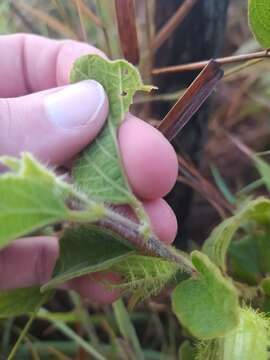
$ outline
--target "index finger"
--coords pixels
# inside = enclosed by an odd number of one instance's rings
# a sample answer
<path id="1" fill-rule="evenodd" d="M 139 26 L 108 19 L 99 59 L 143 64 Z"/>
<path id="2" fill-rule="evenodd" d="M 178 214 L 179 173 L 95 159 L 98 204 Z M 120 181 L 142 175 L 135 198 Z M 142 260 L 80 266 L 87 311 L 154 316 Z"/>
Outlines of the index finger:
<path id="1" fill-rule="evenodd" d="M 22 96 L 30 93 L 44 90 L 64 85 L 68 83 L 70 69 L 77 58 L 83 55 L 91 53 L 105 56 L 101 51 L 88 44 L 70 40 L 52 40 L 40 36 L 28 34 L 17 34 L 11 35 L 0 36 L 0 97 L 4 98 Z"/>

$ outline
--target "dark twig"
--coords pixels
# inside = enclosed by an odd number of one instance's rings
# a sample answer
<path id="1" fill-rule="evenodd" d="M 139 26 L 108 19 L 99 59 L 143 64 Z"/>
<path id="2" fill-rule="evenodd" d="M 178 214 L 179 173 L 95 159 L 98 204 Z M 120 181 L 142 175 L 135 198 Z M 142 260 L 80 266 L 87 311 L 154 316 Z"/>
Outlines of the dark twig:
<path id="1" fill-rule="evenodd" d="M 204 69 L 193 82 L 189 87 L 184 94 L 176 103 L 166 116 L 164 118 L 159 126 L 159 130 L 171 141 L 181 130 L 198 110 L 200 107 L 210 95 L 218 82 L 223 76 L 223 72 L 215 61 L 211 60 Z"/>
<path id="2" fill-rule="evenodd" d="M 115 0 L 115 5 L 116 11 L 117 21 L 119 36 L 121 41 L 121 45 L 124 57 L 130 62 L 135 65 L 139 63 L 139 50 L 137 33 L 136 24 L 136 20 L 134 4 L 134 0 Z"/>

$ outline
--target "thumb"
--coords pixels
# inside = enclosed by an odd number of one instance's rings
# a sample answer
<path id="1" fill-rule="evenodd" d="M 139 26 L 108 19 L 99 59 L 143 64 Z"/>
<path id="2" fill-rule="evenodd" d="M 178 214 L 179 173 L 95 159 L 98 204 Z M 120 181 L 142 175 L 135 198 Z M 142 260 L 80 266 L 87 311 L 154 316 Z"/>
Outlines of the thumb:
<path id="1" fill-rule="evenodd" d="M 56 164 L 60 164 L 71 158 L 93 140 L 104 124 L 108 111 L 108 101 L 104 89 L 100 84 L 93 80 L 86 80 L 75 84 L 48 90 L 17 98 L 0 99 L 0 154 L 11 155 L 17 155 L 22 151 L 29 151 L 33 153 L 41 159 Z"/>

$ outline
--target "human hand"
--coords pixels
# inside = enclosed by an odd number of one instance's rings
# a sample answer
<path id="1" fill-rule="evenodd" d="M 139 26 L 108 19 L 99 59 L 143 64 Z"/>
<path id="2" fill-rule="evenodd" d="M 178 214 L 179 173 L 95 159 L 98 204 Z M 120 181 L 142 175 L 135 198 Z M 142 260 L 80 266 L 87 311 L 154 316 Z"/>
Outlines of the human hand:
<path id="1" fill-rule="evenodd" d="M 95 81 L 89 80 L 72 85 L 68 85 L 69 72 L 75 59 L 89 53 L 103 54 L 97 49 L 87 44 L 67 40 L 63 41 L 51 40 L 34 35 L 19 34 L 0 37 L 0 118 L 0 155 L 18 155 L 23 151 L 29 151 L 46 163 L 57 165 L 66 163 L 95 138 L 105 122 L 108 112 L 108 101 L 102 86 Z M 119 143 L 124 166 L 131 186 L 135 194 L 142 200 L 155 232 L 160 239 L 169 243 L 173 241 L 177 230 L 176 218 L 171 209 L 161 197 L 168 193 L 176 181 L 177 171 L 177 161 L 173 148 L 160 132 L 134 116 L 129 115 L 119 129 Z M 0 251 L 0 290 L 43 284 L 50 279 L 54 265 L 59 253 L 57 238 L 45 236 L 19 239 Z M 100 303 L 112 302 L 117 296 L 117 292 L 108 291 L 99 281 L 104 276 L 112 281 L 116 280 L 113 274 L 97 274 L 72 280 L 64 287 L 74 289 L 83 296 Z"/>

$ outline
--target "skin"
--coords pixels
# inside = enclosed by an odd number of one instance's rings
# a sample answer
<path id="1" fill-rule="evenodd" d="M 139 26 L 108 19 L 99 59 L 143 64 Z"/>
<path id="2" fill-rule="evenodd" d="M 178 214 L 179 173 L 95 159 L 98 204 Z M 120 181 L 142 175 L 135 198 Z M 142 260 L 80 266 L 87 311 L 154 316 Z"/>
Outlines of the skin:
<path id="1" fill-rule="evenodd" d="M 40 128 L 36 127 L 33 121 L 31 111 L 25 115 L 22 111 L 35 101 L 35 95 L 38 99 L 42 91 L 53 91 L 57 88 L 68 84 L 69 73 L 73 63 L 77 58 L 88 53 L 104 55 L 98 49 L 86 44 L 68 40 L 62 41 L 51 40 L 32 35 L 18 34 L 0 37 L 0 69 L 0 135 L 0 155 L 8 154 L 17 155 L 23 150 L 31 151 L 41 159 L 47 162 L 58 165 L 65 164 L 71 159 L 93 138 L 93 134 L 87 134 L 84 130 L 80 130 L 70 140 L 72 146 L 66 147 L 66 138 L 59 136 L 55 147 L 40 144 L 41 136 L 51 138 L 55 135 L 52 129 L 48 128 L 45 133 L 40 134 Z M 132 188 L 135 193 L 142 201 L 151 220 L 154 231 L 161 240 L 169 244 L 174 240 L 177 230 L 177 224 L 175 216 L 168 204 L 162 199 L 172 188 L 176 180 L 178 166 L 175 152 L 170 144 L 161 133 L 143 121 L 129 114 L 119 129 L 119 143 L 125 169 Z M 10 245 L 0 251 L 0 290 L 31 286 L 44 283 L 50 278 L 55 262 L 59 253 L 58 239 L 54 237 L 29 237 L 15 241 Z M 72 288 L 92 302 L 105 303 L 111 302 L 118 296 L 117 292 L 110 292 L 99 282 L 105 278 L 116 282 L 118 277 L 114 274 L 96 274 L 89 276 L 85 276 L 65 284 L 63 288 Z M 32 135 L 27 143 L 21 139 L 30 131 Z M 105 103 L 103 111 L 108 112 L 108 107 Z M 7 141 L 15 137 L 17 142 Z"/>

